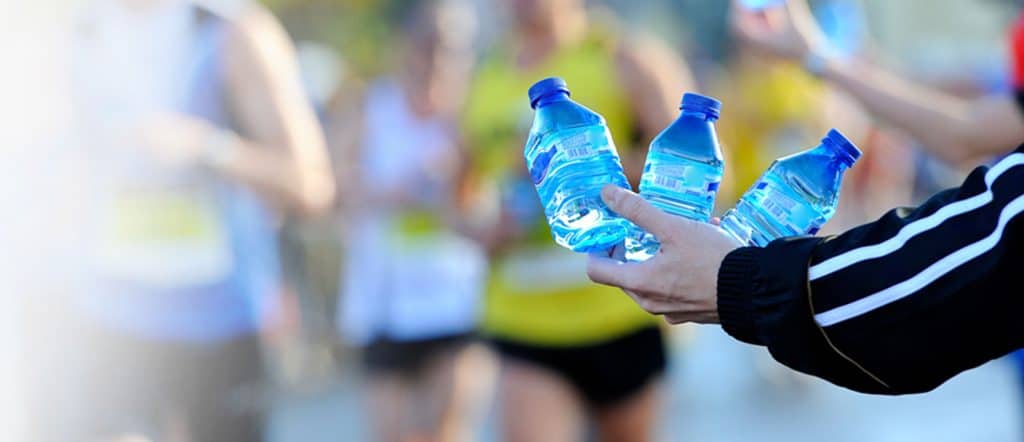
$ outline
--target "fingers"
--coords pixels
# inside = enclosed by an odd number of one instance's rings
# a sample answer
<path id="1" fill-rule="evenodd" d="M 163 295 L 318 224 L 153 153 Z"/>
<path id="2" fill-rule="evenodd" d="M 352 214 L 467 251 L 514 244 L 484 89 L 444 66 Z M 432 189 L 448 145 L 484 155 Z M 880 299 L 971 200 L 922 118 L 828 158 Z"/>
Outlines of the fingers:
<path id="1" fill-rule="evenodd" d="M 673 227 L 672 217 L 653 206 L 637 194 L 617 186 L 607 184 L 602 190 L 601 194 L 602 198 L 609 208 L 621 216 L 631 221 L 660 239 L 669 236 Z"/>
<path id="2" fill-rule="evenodd" d="M 741 37 L 750 38 L 750 34 L 757 28 L 756 23 L 759 19 L 758 12 L 752 11 L 745 7 L 737 0 L 733 0 L 730 17 L 730 21 L 733 31 Z"/>
<path id="3" fill-rule="evenodd" d="M 663 316 L 666 322 L 671 325 L 677 325 L 693 321 L 688 314 L 667 314 Z"/>
<path id="4" fill-rule="evenodd" d="M 779 14 L 785 14 L 785 11 L 778 8 L 773 8 L 766 10 L 753 11 L 739 4 L 734 4 L 732 13 L 730 17 L 730 22 L 732 33 L 745 44 L 756 50 L 765 51 L 775 55 L 775 45 L 778 38 L 778 30 L 780 18 Z"/>
<path id="5" fill-rule="evenodd" d="M 614 259 L 597 255 L 590 255 L 588 259 L 587 270 L 588 277 L 595 283 L 612 286 L 625 289 L 638 289 L 644 280 L 646 273 L 643 264 L 622 262 Z"/>
<path id="6" fill-rule="evenodd" d="M 623 291 L 633 299 L 640 308 L 653 315 L 661 315 L 678 314 L 678 306 L 673 305 L 672 303 L 656 300 L 650 296 L 645 295 L 633 290 L 622 289 Z"/>

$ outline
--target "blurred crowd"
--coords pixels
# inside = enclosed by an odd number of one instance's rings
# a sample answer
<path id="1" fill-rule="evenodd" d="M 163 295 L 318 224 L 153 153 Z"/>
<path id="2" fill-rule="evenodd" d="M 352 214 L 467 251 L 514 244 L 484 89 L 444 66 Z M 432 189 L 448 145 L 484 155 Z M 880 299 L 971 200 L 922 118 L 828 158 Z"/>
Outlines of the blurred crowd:
<path id="1" fill-rule="evenodd" d="M 35 166 L 63 174 L 62 206 L 39 217 L 57 218 L 55 259 L 23 265 L 35 268 L 33 291 L 17 300 L 27 440 L 264 441 L 266 410 L 282 391 L 312 391 L 343 378 L 357 378 L 373 441 L 475 441 L 484 415 L 497 409 L 496 437 L 503 440 L 651 440 L 663 404 L 671 341 L 687 337 L 643 312 L 617 290 L 588 282 L 584 258 L 554 244 L 521 155 L 532 115 L 525 90 L 548 75 L 566 78 L 575 100 L 605 116 L 632 185 L 639 181 L 650 140 L 676 118 L 682 92 L 702 92 L 724 102 L 718 130 L 728 165 L 716 212 L 727 210 L 774 159 L 813 146 L 830 127 L 838 127 L 866 153 L 843 183 L 841 207 L 822 235 L 847 229 L 957 183 L 976 159 L 951 158 L 911 128 L 880 118 L 870 102 L 773 53 L 747 20 L 771 19 L 722 0 L 604 1 L 561 0 L 92 0 L 74 2 L 66 56 L 53 76 L 68 92 L 58 98 L 66 123 L 50 132 L 59 148 L 24 154 Z M 1002 37 L 1016 11 L 1012 2 L 941 2 L 988 11 L 979 21 L 996 32 L 949 36 L 953 31 L 885 21 L 894 8 L 928 9 L 930 2 L 819 0 L 809 2 L 823 35 L 837 51 L 905 70 L 918 83 L 963 100 L 1010 91 Z M 948 46 L 949 52 L 918 52 L 906 34 Z M 763 363 L 765 378 L 788 376 Z"/>

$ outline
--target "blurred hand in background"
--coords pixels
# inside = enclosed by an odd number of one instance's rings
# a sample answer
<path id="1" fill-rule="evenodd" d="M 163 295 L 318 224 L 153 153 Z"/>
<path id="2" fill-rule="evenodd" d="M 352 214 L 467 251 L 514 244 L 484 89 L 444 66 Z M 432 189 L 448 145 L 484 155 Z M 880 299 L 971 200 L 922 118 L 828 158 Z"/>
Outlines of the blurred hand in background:
<path id="1" fill-rule="evenodd" d="M 825 39 L 805 0 L 786 0 L 784 4 L 759 10 L 753 10 L 744 6 L 739 2 L 733 2 L 731 22 L 735 34 L 746 43 L 757 49 L 779 57 L 798 60 L 804 58 L 812 50 L 818 49 L 825 44 Z"/>
<path id="2" fill-rule="evenodd" d="M 217 148 L 219 137 L 226 136 L 212 124 L 205 120 L 190 115 L 168 112 L 145 118 L 134 128 L 130 129 L 127 134 L 130 139 L 126 145 L 135 146 L 166 166 L 177 167 L 193 167 L 198 165 Z"/>

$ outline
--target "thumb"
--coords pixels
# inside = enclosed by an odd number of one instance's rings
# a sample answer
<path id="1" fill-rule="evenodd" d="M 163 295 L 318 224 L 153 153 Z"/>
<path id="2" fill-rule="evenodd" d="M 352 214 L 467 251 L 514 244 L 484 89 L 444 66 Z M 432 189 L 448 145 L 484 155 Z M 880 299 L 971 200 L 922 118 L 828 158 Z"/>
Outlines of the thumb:
<path id="1" fill-rule="evenodd" d="M 606 185 L 602 190 L 601 197 L 611 210 L 659 238 L 663 238 L 669 235 L 672 229 L 672 216 L 656 208 L 634 192 L 614 185 Z"/>

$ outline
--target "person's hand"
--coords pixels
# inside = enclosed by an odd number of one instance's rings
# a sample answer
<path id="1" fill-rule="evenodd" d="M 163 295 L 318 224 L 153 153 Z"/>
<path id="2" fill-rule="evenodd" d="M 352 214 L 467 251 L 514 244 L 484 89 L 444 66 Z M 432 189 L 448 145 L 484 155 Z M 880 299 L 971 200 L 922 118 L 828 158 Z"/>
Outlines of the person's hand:
<path id="1" fill-rule="evenodd" d="M 173 167 L 186 167 L 198 165 L 209 156 L 216 145 L 221 131 L 207 121 L 179 113 L 161 113 L 143 119 L 138 125 L 130 130 L 128 134 L 131 144 L 139 147 L 161 164 Z"/>
<path id="2" fill-rule="evenodd" d="M 826 41 L 805 0 L 786 0 L 784 5 L 755 11 L 745 7 L 737 2 L 733 2 L 731 22 L 734 34 L 745 43 L 756 49 L 778 57 L 795 60 L 803 60 L 810 52 L 821 50 Z"/>
<path id="3" fill-rule="evenodd" d="M 642 308 L 650 313 L 664 316 L 669 323 L 676 324 L 687 322 L 718 323 L 717 300 L 717 278 L 720 265 L 727 254 L 741 245 L 719 228 L 711 224 L 697 222 L 665 213 L 651 205 L 637 194 L 609 184 L 602 191 L 602 198 L 612 210 L 654 235 L 662 243 L 658 255 L 642 263 L 625 263 L 606 257 L 590 255 L 587 271 L 591 281 L 621 288 Z"/>

